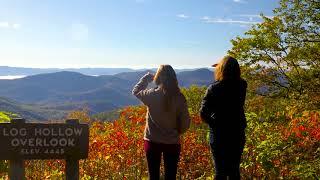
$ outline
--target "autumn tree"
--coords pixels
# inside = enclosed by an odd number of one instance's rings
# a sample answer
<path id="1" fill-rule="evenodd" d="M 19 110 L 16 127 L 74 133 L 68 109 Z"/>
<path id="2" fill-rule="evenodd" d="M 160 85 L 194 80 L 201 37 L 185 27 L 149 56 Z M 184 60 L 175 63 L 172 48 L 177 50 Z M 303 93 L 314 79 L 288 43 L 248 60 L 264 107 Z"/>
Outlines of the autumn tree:
<path id="1" fill-rule="evenodd" d="M 201 106 L 201 102 L 204 96 L 206 89 L 206 87 L 201 87 L 194 85 L 193 85 L 188 88 L 182 88 L 181 90 L 185 97 L 187 101 L 189 109 L 189 112 L 194 115 L 198 115 L 200 113 L 199 110 Z"/>
<path id="2" fill-rule="evenodd" d="M 250 82 L 255 91 L 259 88 L 261 94 L 276 97 L 284 97 L 289 99 L 302 100 L 308 101 L 314 107 L 319 108 L 320 96 L 320 9 L 320 2 L 317 0 L 280 0 L 280 7 L 275 9 L 273 17 L 268 17 L 261 14 L 263 22 L 255 25 L 245 33 L 244 37 L 237 37 L 231 41 L 233 45 L 232 49 L 228 53 L 238 59 L 243 67 L 243 73 Z"/>

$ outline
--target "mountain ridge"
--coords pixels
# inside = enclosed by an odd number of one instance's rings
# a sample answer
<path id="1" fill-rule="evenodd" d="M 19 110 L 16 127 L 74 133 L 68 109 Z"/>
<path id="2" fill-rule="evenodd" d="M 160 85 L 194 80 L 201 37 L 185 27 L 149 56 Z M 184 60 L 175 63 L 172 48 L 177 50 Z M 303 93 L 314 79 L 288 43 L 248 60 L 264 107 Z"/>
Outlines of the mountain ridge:
<path id="1" fill-rule="evenodd" d="M 93 114 L 112 110 L 126 106 L 139 104 L 139 101 L 131 94 L 131 90 L 133 87 L 146 72 L 155 72 L 151 70 L 143 70 L 145 71 L 131 72 L 124 72 L 113 75 L 92 76 L 86 75 L 76 72 L 65 71 L 28 76 L 23 78 L 10 80 L 0 80 L 0 97 L 4 97 L 14 101 L 17 108 L 24 112 L 19 105 L 21 103 L 24 108 L 23 104 L 31 104 L 41 112 L 50 109 L 54 112 L 57 111 L 61 111 L 60 116 L 64 115 L 71 110 L 80 109 L 84 107 L 88 109 L 91 114 Z M 180 86 L 184 87 L 188 87 L 193 84 L 199 85 L 201 86 L 210 84 L 212 81 L 212 71 L 205 69 L 199 69 L 192 71 L 185 71 L 177 73 L 177 76 Z M 35 119 L 49 118 L 45 115 L 52 113 L 44 112 L 39 117 L 35 116 Z"/>

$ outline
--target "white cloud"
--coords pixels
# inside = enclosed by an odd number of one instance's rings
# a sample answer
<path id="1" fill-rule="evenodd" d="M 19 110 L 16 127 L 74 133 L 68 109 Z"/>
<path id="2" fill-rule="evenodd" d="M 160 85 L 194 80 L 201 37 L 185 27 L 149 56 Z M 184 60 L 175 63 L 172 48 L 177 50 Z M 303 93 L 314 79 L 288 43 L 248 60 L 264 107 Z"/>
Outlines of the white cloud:
<path id="1" fill-rule="evenodd" d="M 225 19 L 221 18 L 211 18 L 207 16 L 203 17 L 200 19 L 202 20 L 206 23 L 220 23 L 235 24 L 246 24 L 250 25 L 251 24 L 256 24 L 261 22 L 255 21 L 250 21 L 238 20 L 234 20 L 230 18 Z"/>
<path id="2" fill-rule="evenodd" d="M 0 28 L 9 28 L 10 26 L 8 22 L 0 22 Z"/>
<path id="3" fill-rule="evenodd" d="M 79 41 L 83 41 L 88 40 L 89 34 L 89 27 L 88 29 L 87 25 L 83 24 L 78 24 L 79 23 L 75 24 L 72 24 L 71 29 L 71 36 L 73 40 Z"/>
<path id="4" fill-rule="evenodd" d="M 206 16 L 204 16 L 200 19 L 202 20 L 206 20 L 204 21 L 210 20 L 210 17 Z"/>
<path id="5" fill-rule="evenodd" d="M 178 14 L 177 16 L 178 18 L 187 19 L 190 17 L 184 14 Z"/>
<path id="6" fill-rule="evenodd" d="M 248 17 L 249 19 L 252 18 L 250 19 L 258 18 L 262 19 L 262 16 L 261 15 L 253 14 L 242 14 L 238 16 L 243 17 Z M 273 18 L 273 16 L 270 16 L 264 15 L 268 18 Z"/>
<path id="7" fill-rule="evenodd" d="M 11 26 L 15 29 L 19 29 L 21 26 L 21 24 L 16 24 L 18 23 L 14 24 Z"/>
<path id="8" fill-rule="evenodd" d="M 238 16 L 242 17 L 255 18 L 261 18 L 261 16 L 260 15 L 252 14 L 242 14 Z"/>
<path id="9" fill-rule="evenodd" d="M 233 2 L 238 3 L 247 3 L 247 1 L 243 0 L 233 0 Z"/>
<path id="10" fill-rule="evenodd" d="M 0 22 L 0 28 L 13 29 L 18 29 L 22 26 L 21 25 L 16 23 L 12 24 L 8 22 Z"/>

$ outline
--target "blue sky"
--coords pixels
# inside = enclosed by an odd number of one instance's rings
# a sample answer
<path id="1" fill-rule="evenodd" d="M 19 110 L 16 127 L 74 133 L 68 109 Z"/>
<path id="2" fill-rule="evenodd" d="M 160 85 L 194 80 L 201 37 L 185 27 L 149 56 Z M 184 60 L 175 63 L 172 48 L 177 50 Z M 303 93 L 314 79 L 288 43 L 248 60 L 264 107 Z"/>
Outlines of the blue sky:
<path id="1" fill-rule="evenodd" d="M 272 16 L 272 10 L 278 6 L 278 0 L 0 0 L 0 65 L 24 67 L 75 67 L 116 67 L 145 68 L 156 67 L 160 64 L 170 64 L 177 68 L 188 68 L 207 67 L 222 57 L 231 46 L 230 40 L 238 35 L 242 35 L 253 24 L 262 20 L 257 16 L 261 13 L 268 16 Z"/>

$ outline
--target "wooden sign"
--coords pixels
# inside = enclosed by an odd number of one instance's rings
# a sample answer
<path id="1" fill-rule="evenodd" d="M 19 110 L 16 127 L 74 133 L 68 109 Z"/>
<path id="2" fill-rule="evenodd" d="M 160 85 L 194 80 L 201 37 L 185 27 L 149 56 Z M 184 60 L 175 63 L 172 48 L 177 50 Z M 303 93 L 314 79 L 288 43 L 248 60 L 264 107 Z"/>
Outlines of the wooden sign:
<path id="1" fill-rule="evenodd" d="M 0 160 L 25 159 L 82 159 L 87 158 L 88 154 L 89 134 L 89 129 L 87 124 L 62 124 L 18 123 L 0 123 L 0 142 L 1 146 L 0 151 Z"/>

